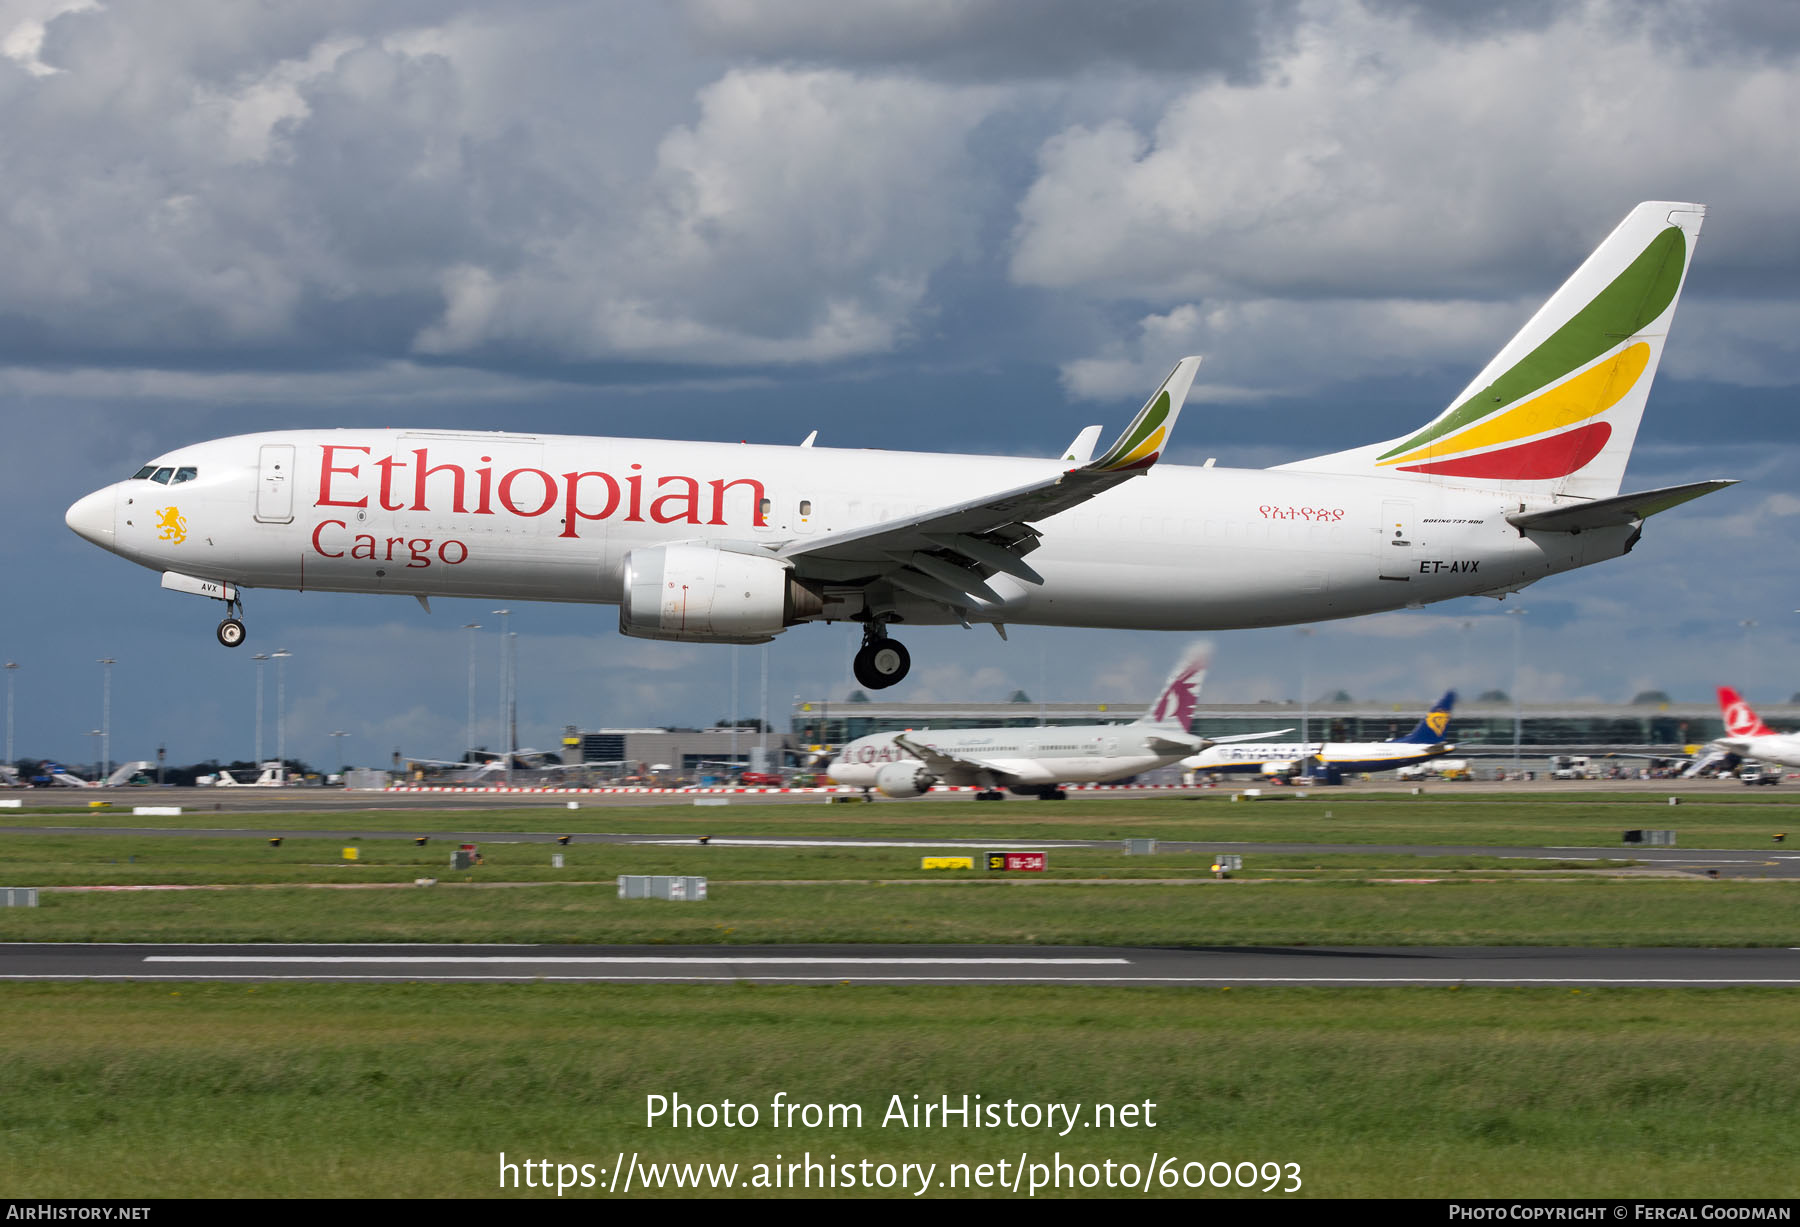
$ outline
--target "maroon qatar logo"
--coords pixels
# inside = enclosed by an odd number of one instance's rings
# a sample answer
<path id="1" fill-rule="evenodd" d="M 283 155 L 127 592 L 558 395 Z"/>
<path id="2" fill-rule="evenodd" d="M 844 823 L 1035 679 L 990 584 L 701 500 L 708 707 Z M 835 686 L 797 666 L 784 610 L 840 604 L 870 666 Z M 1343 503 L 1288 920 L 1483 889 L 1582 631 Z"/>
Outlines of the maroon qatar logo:
<path id="1" fill-rule="evenodd" d="M 1149 719 L 1155 723 L 1171 723 L 1187 729 L 1197 705 L 1199 688 L 1204 679 L 1209 657 L 1204 653 L 1199 653 L 1186 660 L 1167 684 L 1151 710 Z"/>

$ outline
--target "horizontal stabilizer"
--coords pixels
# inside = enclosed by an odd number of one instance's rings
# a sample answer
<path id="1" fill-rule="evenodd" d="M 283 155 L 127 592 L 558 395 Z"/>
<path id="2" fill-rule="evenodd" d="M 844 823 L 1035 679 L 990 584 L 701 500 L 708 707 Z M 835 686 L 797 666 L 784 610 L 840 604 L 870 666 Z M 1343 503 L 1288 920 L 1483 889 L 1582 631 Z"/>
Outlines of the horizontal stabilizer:
<path id="1" fill-rule="evenodd" d="M 1191 737 L 1177 737 L 1170 733 L 1158 733 L 1149 735 L 1145 739 L 1145 745 L 1153 753 L 1159 755 L 1184 755 L 1196 753 L 1204 747 L 1204 740 Z"/>
<path id="2" fill-rule="evenodd" d="M 1717 479 L 1657 489 L 1532 512 L 1510 514 L 1506 517 L 1509 523 L 1522 530 L 1570 532 L 1628 525 L 1720 489 L 1736 484 L 1735 480 Z"/>

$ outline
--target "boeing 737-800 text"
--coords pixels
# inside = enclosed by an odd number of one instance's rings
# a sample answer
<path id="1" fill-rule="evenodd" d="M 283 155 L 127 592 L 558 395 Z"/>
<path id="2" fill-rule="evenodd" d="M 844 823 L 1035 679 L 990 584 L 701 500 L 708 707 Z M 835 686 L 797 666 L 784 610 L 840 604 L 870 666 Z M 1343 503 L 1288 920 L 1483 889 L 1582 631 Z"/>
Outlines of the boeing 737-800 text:
<path id="1" fill-rule="evenodd" d="M 1086 429 L 1058 460 L 432 430 L 304 430 L 242 436 L 177 448 L 71 506 L 66 521 L 80 536 L 162 574 L 165 587 L 226 602 L 217 638 L 228 647 L 243 643 L 242 592 L 268 588 L 616 604 L 624 635 L 719 643 L 760 643 L 801 622 L 851 620 L 864 627 L 854 672 L 866 688 L 888 687 L 905 677 L 911 661 L 891 626 L 990 623 L 1183 630 L 1269 626 L 1341 618 L 1477 594 L 1502 596 L 1551 575 L 1628 553 L 1648 516 L 1731 483 L 1713 480 L 1620 496 L 1621 480 L 1705 212 L 1699 204 L 1640 204 L 1444 412 L 1419 429 L 1382 443 L 1257 471 L 1159 464 L 1200 360 L 1185 357 L 1109 450 L 1093 458 L 1098 428 Z"/>

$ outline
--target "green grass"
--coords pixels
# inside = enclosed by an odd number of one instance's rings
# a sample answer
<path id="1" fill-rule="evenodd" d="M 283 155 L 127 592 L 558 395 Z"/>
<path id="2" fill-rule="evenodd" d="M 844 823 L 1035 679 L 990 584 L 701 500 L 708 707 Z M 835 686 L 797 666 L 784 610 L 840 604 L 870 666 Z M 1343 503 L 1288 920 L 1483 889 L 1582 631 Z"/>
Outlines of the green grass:
<path id="1" fill-rule="evenodd" d="M 1276 1161 L 1299 1164 L 1302 1197 L 1792 1197 L 1792 1106 L 1800 1097 L 1792 991 L 950 988 L 124 984 L 9 986 L 0 1027 L 9 1067 L 0 1089 L 0 1197 L 378 1197 L 555 1196 L 499 1189 L 499 1155 L 610 1167 L 618 1151 L 650 1161 L 761 1163 L 812 1156 L 937 1164 L 1070 1161 Z M 1063 1138 L 1041 1129 L 907 1129 L 879 1124 L 889 1098 L 967 1093 L 991 1102 L 1153 1103 L 1154 1128 L 1079 1129 Z M 764 1119 L 751 1129 L 648 1127 L 646 1096 L 679 1094 L 686 1101 L 756 1103 Z M 861 1105 L 863 1127 L 770 1129 L 766 1107 L 778 1090 L 800 1103 Z"/>
<path id="2" fill-rule="evenodd" d="M 184 891 L 45 894 L 38 908 L 0 910 L 0 941 L 381 941 L 633 943 L 896 942 L 1163 945 L 1438 945 L 1787 946 L 1800 930 L 1800 884 L 1789 882 L 1597 879 L 1377 885 L 1352 882 L 1210 882 L 1192 885 L 1007 885 L 733 884 L 713 886 L 705 902 L 620 901 L 613 885 L 330 889 L 278 886 Z"/>
<path id="3" fill-rule="evenodd" d="M 668 846 L 576 842 L 568 846 L 483 840 L 484 865 L 472 872 L 452 872 L 448 865 L 455 844 L 440 840 L 423 846 L 392 838 L 353 842 L 288 836 L 276 847 L 262 837 L 172 837 L 92 834 L 43 836 L 15 835 L 0 843 L 0 885 L 336 883 L 408 883 L 427 876 L 462 882 L 559 882 L 609 880 L 621 873 L 699 873 L 723 880 L 873 881 L 929 878 L 987 880 L 987 871 L 921 871 L 921 860 L 932 848 L 704 846 L 691 842 Z M 1577 875 L 1594 872 L 1595 862 L 1491 857 L 1417 857 L 1386 853 L 1327 855 L 1252 855 L 1247 862 L 1253 876 L 1354 877 L 1494 874 L 1559 871 Z M 1047 872 L 1013 880 L 1211 878 L 1212 854 L 1172 852 L 1144 858 L 1105 848 L 1053 849 Z M 346 847 L 357 851 L 355 861 L 343 857 Z M 551 864 L 557 854 L 564 859 L 560 870 Z"/>
<path id="4" fill-rule="evenodd" d="M 316 830 L 430 834 L 446 831 L 581 833 L 612 832 L 773 836 L 840 835 L 876 838 L 1079 839 L 1159 838 L 1168 840 L 1621 847 L 1621 831 L 1631 828 L 1676 828 L 1685 847 L 1772 848 L 1775 832 L 1791 833 L 1800 842 L 1800 808 L 1780 795 L 1681 791 L 1682 804 L 1670 808 L 1662 793 L 1508 794 L 1461 792 L 1445 786 L 1421 794 L 1312 791 L 1305 799 L 1233 803 L 1224 790 L 1189 798 L 1073 798 L 1064 802 L 1011 802 L 1001 805 L 935 800 L 867 805 L 830 805 L 821 801 L 698 808 L 689 804 L 602 805 L 589 802 L 573 811 L 560 801 L 533 808 L 402 810 L 388 808 L 285 814 L 202 810 L 169 817 L 135 816 L 121 810 L 43 816 L 29 809 L 0 812 L 0 831 L 32 826 L 201 828 L 225 827 L 294 832 Z"/>

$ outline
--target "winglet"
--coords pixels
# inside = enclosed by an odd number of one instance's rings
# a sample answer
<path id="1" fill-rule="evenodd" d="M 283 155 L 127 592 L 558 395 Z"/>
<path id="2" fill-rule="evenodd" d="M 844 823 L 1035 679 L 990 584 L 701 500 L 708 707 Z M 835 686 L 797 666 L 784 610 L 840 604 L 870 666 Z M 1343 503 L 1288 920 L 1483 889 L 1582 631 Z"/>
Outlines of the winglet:
<path id="1" fill-rule="evenodd" d="M 1182 359 L 1117 440 L 1103 455 L 1084 466 L 1085 471 L 1109 473 L 1148 469 L 1156 462 L 1167 443 L 1201 361 L 1196 355 Z"/>

